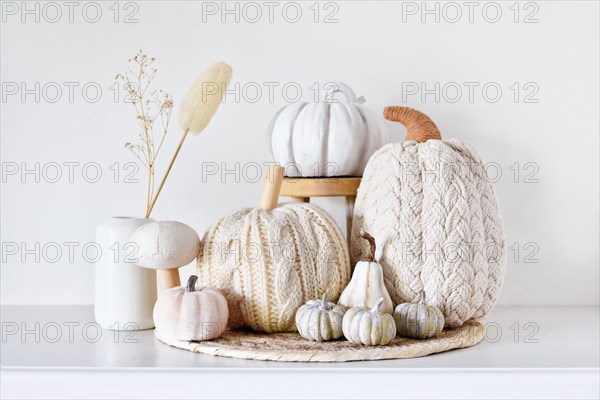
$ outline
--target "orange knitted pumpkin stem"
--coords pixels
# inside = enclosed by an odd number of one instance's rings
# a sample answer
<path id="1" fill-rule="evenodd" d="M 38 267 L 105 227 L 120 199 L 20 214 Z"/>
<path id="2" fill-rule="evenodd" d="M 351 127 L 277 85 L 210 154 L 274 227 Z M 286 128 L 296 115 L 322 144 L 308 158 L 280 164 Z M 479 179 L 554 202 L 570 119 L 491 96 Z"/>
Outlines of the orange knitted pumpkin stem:
<path id="1" fill-rule="evenodd" d="M 441 140 L 441 135 L 439 130 L 433 121 L 425 114 L 417 110 L 408 107 L 398 106 L 389 106 L 384 108 L 384 117 L 391 121 L 399 122 L 407 128 L 406 140 L 413 140 L 417 142 L 424 142 L 430 139 Z"/>

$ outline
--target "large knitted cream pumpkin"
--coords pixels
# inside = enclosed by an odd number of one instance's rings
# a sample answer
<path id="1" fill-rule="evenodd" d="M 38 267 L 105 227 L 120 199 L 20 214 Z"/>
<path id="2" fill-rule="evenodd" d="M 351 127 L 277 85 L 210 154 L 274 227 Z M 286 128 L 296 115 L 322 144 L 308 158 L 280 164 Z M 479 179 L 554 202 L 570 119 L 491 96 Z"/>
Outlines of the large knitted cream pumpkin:
<path id="1" fill-rule="evenodd" d="M 365 170 L 356 200 L 352 236 L 352 256 L 355 261 L 369 251 L 359 234 L 360 229 L 370 232 L 382 249 L 379 261 L 384 271 L 384 282 L 395 304 L 413 302 L 419 299 L 424 290 L 428 295 L 427 303 L 438 307 L 443 313 L 447 327 L 459 327 L 467 320 L 484 316 L 497 301 L 504 274 L 505 242 L 499 207 L 491 184 L 486 178 L 484 164 L 472 147 L 454 139 L 442 140 L 438 128 L 426 115 L 406 107 L 387 107 L 383 113 L 387 119 L 400 122 L 408 128 L 406 142 L 385 145 L 370 158 Z"/>
<path id="2" fill-rule="evenodd" d="M 294 203 L 277 206 L 276 201 L 284 170 L 278 166 L 273 170 L 279 176 L 274 179 L 267 177 L 259 209 L 245 208 L 223 218 L 210 228 L 204 236 L 198 260 L 199 285 L 218 287 L 227 297 L 229 309 L 229 327 L 248 326 L 256 331 L 279 332 L 296 330 L 295 313 L 306 302 L 327 292 L 335 302 L 350 279 L 350 264 L 347 244 L 340 230 L 330 216 L 319 207 L 305 203 Z"/>

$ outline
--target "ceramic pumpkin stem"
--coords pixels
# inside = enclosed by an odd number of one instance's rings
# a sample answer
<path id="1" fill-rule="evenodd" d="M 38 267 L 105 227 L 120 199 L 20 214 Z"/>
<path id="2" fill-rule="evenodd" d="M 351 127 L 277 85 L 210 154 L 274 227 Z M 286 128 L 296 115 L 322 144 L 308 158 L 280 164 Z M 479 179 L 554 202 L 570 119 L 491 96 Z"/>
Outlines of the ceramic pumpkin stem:
<path id="1" fill-rule="evenodd" d="M 396 106 L 389 106 L 384 108 L 384 117 L 391 121 L 399 122 L 405 126 L 407 131 L 406 140 L 412 140 L 418 142 L 424 142 L 431 139 L 439 140 L 442 138 L 439 130 L 433 121 L 425 114 L 417 110 L 408 107 Z"/>
<path id="2" fill-rule="evenodd" d="M 325 310 L 328 309 L 328 302 L 329 298 L 327 293 L 324 293 L 321 302 L 321 309 Z"/>
<path id="3" fill-rule="evenodd" d="M 379 312 L 380 306 L 383 304 L 384 300 L 383 298 L 379 298 L 375 304 L 371 311 L 374 314 L 378 314 Z"/>
<path id="4" fill-rule="evenodd" d="M 362 229 L 359 233 L 361 237 L 362 237 L 368 241 L 370 247 L 368 255 L 364 257 L 361 261 L 372 262 L 376 261 L 375 260 L 376 245 L 374 237 L 372 236 L 368 233 L 363 230 Z"/>
<path id="5" fill-rule="evenodd" d="M 325 91 L 325 96 L 324 94 L 323 102 L 331 102 L 330 100 L 334 94 L 339 93 L 343 94 L 346 99 L 346 103 L 357 103 L 361 104 L 365 102 L 364 97 L 357 97 L 354 91 L 347 85 L 340 82 L 336 82 L 334 88 L 334 89 L 330 91 Z"/>
<path id="6" fill-rule="evenodd" d="M 191 275 L 188 280 L 186 287 L 186 291 L 189 292 L 194 292 L 195 290 L 195 286 L 198 279 L 198 276 L 194 275 Z"/>
<path id="7" fill-rule="evenodd" d="M 420 304 L 425 305 L 426 296 L 425 291 L 422 291 L 421 294 L 420 300 L 419 302 Z"/>

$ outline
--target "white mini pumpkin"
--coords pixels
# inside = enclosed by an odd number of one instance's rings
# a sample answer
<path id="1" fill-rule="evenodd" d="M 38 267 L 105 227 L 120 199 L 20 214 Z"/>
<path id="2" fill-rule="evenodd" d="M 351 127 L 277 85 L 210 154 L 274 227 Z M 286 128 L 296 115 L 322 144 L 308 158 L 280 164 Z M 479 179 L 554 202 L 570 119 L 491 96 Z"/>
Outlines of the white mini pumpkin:
<path id="1" fill-rule="evenodd" d="M 373 307 L 379 298 L 383 298 L 383 303 L 380 310 L 391 315 L 393 311 L 393 303 L 387 290 L 384 283 L 382 267 L 375 260 L 376 245 L 375 240 L 371 235 L 361 230 L 359 235 L 369 243 L 370 248 L 368 254 L 360 261 L 355 266 L 351 281 L 342 293 L 338 302 L 348 308 L 353 307 Z"/>
<path id="2" fill-rule="evenodd" d="M 344 316 L 342 326 L 344 335 L 350 342 L 367 345 L 386 345 L 396 336 L 396 327 L 394 319 L 392 315 L 380 312 L 380 307 L 383 302 L 383 298 L 380 298 L 372 309 L 364 307 L 355 307 L 348 310 Z"/>
<path id="3" fill-rule="evenodd" d="M 228 308 L 226 299 L 220 292 L 212 288 L 195 288 L 197 276 L 191 275 L 186 287 L 181 286 L 164 291 L 159 297 L 154 307 L 153 316 L 157 337 L 169 340 L 198 341 L 214 339 L 220 336 L 226 328 L 228 317 Z"/>
<path id="4" fill-rule="evenodd" d="M 417 303 L 404 303 L 397 306 L 393 315 L 396 323 L 397 331 L 400 336 L 421 339 L 425 339 L 438 336 L 440 335 L 444 326 L 444 317 L 440 310 L 436 307 L 425 303 L 425 292 L 421 292 L 421 300 Z"/>
<path id="5" fill-rule="evenodd" d="M 328 296 L 326 292 L 321 300 L 310 300 L 297 311 L 296 316 L 296 326 L 298 331 L 301 336 L 309 340 L 320 341 L 325 341 L 338 339 L 343 335 L 342 328 L 342 323 L 343 317 L 346 311 L 346 307 L 328 301 Z"/>
<path id="6" fill-rule="evenodd" d="M 504 276 L 506 247 L 500 210 L 491 182 L 487 179 L 485 165 L 472 147 L 455 139 L 443 140 L 437 127 L 429 117 L 419 111 L 405 107 L 394 106 L 385 108 L 384 115 L 389 120 L 401 122 L 407 129 L 406 142 L 385 145 L 370 158 L 359 187 L 354 212 L 352 239 L 352 257 L 357 260 L 370 250 L 359 235 L 359 227 L 368 231 L 376 238 L 382 250 L 379 262 L 383 268 L 385 284 L 395 304 L 417 301 L 424 290 L 429 298 L 442 311 L 447 327 L 459 327 L 468 319 L 485 317 L 497 301 Z"/>
<path id="7" fill-rule="evenodd" d="M 326 97 L 337 92 L 342 93 L 346 98 L 346 102 L 325 101 L 318 103 L 299 102 L 283 107 L 275 116 L 269 128 L 271 139 L 271 150 L 274 158 L 278 163 L 286 168 L 286 175 L 295 177 L 306 176 L 361 176 L 371 154 L 387 142 L 388 138 L 384 120 L 378 115 L 363 105 L 364 98 L 357 98 L 351 88 L 342 83 L 338 83 L 333 91 L 326 93 Z"/>

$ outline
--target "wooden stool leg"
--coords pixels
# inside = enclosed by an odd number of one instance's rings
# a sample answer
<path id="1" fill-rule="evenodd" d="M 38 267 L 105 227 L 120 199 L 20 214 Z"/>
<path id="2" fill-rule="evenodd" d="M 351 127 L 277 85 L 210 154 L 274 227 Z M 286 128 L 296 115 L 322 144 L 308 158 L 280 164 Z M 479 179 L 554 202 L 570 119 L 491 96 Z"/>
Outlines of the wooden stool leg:
<path id="1" fill-rule="evenodd" d="M 348 246 L 350 247 L 351 238 L 352 226 L 353 215 L 356 196 L 347 196 L 345 197 L 346 207 L 346 220 L 347 236 Z"/>
<path id="2" fill-rule="evenodd" d="M 310 202 L 310 198 L 308 197 L 291 197 L 291 200 L 294 202 L 303 202 L 308 203 Z"/>

